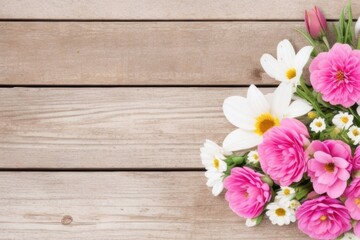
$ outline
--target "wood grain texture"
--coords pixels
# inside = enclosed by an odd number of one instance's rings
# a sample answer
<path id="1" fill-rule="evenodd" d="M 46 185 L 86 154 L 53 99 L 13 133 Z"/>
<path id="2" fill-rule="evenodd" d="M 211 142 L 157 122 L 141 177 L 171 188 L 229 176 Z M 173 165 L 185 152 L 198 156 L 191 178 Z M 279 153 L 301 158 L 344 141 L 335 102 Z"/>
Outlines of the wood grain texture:
<path id="1" fill-rule="evenodd" d="M 307 239 L 305 235 L 298 231 L 295 224 L 280 227 L 272 225 L 267 219 L 256 228 L 247 228 L 244 224 L 244 219 L 239 218 L 229 209 L 223 196 L 213 197 L 210 191 L 205 185 L 206 180 L 202 172 L 78 172 L 0 172 L 0 190 L 1 194 L 0 203 L 0 239 L 87 239 L 185 239 L 245 239 L 262 240 L 289 239 L 296 240 Z M 72 218 L 72 222 L 65 226 L 61 222 L 65 215 L 69 216 L 64 222 Z"/>
<path id="2" fill-rule="evenodd" d="M 298 48 L 307 45 L 306 41 L 294 28 L 304 28 L 303 23 L 289 22 L 99 22 L 0 22 L 0 84 L 5 85 L 159 85 L 223 85 L 272 84 L 276 82 L 265 74 L 260 64 L 260 58 L 263 53 L 275 54 L 278 42 L 285 38 L 290 39 Z"/>
<path id="3" fill-rule="evenodd" d="M 0 154 L 1 158 L 0 168 L 136 168 L 140 169 L 153 168 L 202 168 L 199 155 L 199 148 L 207 137 L 221 144 L 226 135 L 235 129 L 224 117 L 222 111 L 222 103 L 225 98 L 232 95 L 246 95 L 246 89 L 242 88 L 67 88 L 63 89 L 55 88 L 9 88 L 0 90 Z M 263 89 L 267 93 L 273 89 Z"/>
<path id="4" fill-rule="evenodd" d="M 240 20 L 302 20 L 304 16 L 304 10 L 312 8 L 316 4 L 325 12 L 328 19 L 337 19 L 343 6 L 349 1 L 343 0 L 332 1 L 330 5 L 328 0 L 319 0 L 315 1 L 301 0 L 274 0 L 270 1 L 266 0 L 199 0 L 195 1 L 189 0 L 123 0 L 119 1 L 113 0 L 64 0 L 60 1 L 54 0 L 0 0 L 0 19 L 90 19 L 103 20 L 107 19 L 118 20 L 215 20 L 223 19 Z M 355 17 L 360 15 L 360 3 L 357 1 L 352 1 Z"/>

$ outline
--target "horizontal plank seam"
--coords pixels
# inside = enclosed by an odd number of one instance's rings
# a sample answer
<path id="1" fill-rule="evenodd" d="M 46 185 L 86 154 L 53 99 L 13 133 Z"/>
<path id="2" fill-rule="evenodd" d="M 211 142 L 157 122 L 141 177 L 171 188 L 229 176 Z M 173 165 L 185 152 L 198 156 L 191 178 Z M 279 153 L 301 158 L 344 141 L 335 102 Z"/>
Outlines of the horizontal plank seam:
<path id="1" fill-rule="evenodd" d="M 140 19 L 142 20 L 136 19 L 1 19 L 0 17 L 0 22 L 251 22 L 303 22 L 303 19 Z M 339 19 L 327 19 L 328 22 L 337 22 Z M 353 19 L 354 22 L 358 19 Z"/>
<path id="2" fill-rule="evenodd" d="M 64 168 L 60 169 L 56 168 L 52 169 L 53 168 L 0 168 L 0 172 L 202 172 L 206 171 L 202 168 L 148 168 L 144 168 L 140 169 L 136 168 L 93 168 L 95 169 L 89 168 L 70 168 L 68 169 Z"/>
<path id="3" fill-rule="evenodd" d="M 212 85 L 214 84 L 208 85 L 203 85 L 199 84 L 195 85 L 183 85 L 179 84 L 169 85 L 159 85 L 153 84 L 151 85 L 0 85 L 0 89 L 3 88 L 228 88 L 237 87 L 241 88 L 248 87 L 251 85 L 249 84 L 240 84 L 238 85 L 230 84 Z M 277 86 L 277 84 L 267 84 L 255 83 L 256 85 L 261 87 L 264 88 L 272 88 Z"/>

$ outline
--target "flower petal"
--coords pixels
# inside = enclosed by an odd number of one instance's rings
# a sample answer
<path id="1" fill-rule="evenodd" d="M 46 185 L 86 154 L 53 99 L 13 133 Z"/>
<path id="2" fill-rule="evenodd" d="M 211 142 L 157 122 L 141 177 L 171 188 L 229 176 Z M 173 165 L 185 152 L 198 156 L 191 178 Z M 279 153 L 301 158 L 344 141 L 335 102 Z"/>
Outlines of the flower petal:
<path id="1" fill-rule="evenodd" d="M 228 121 L 237 127 L 243 129 L 250 130 L 254 130 L 255 126 L 255 117 L 249 107 L 248 101 L 244 98 L 239 96 L 234 96 L 226 98 L 223 104 L 223 108 L 224 114 Z"/>
<path id="2" fill-rule="evenodd" d="M 273 78 L 280 81 L 279 74 L 280 76 L 280 69 L 279 65 L 277 61 L 274 57 L 269 54 L 263 54 L 260 60 L 260 62 L 263 68 L 268 75 Z"/>
<path id="3" fill-rule="evenodd" d="M 255 85 L 251 85 L 248 90 L 247 94 L 247 98 L 250 109 L 253 111 L 256 116 L 258 116 L 264 113 L 265 113 L 269 112 L 270 108 L 270 106 L 268 102 L 263 94 Z"/>
<path id="4" fill-rule="evenodd" d="M 239 129 L 235 130 L 229 134 L 228 134 L 223 143 L 223 148 L 228 151 L 235 151 L 247 149 L 251 148 L 256 146 L 262 142 L 262 136 L 257 135 L 255 132 L 251 131 L 247 131 Z"/>
<path id="5" fill-rule="evenodd" d="M 220 180 L 221 181 L 216 182 L 213 187 L 212 189 L 212 193 L 214 196 L 218 196 L 222 191 L 224 187 L 223 184 L 224 183 Z"/>
<path id="6" fill-rule="evenodd" d="M 280 64 L 287 66 L 291 66 L 294 64 L 295 56 L 295 51 L 291 43 L 286 39 L 285 39 L 280 42 L 279 43 L 277 47 L 277 58 Z"/>
<path id="7" fill-rule="evenodd" d="M 306 114 L 311 110 L 312 110 L 312 106 L 306 101 L 302 99 L 298 99 L 298 100 L 293 101 L 288 108 L 288 110 L 286 114 L 286 117 L 290 118 L 294 118 L 305 115 Z"/>
<path id="8" fill-rule="evenodd" d="M 292 85 L 289 83 L 284 82 L 280 84 L 277 88 L 274 93 L 274 97 L 272 103 L 271 110 L 272 114 L 273 114 L 281 120 L 281 118 L 282 120 L 287 112 L 287 111 L 290 104 L 293 93 L 292 92 Z"/>
<path id="9" fill-rule="evenodd" d="M 295 65 L 297 69 L 298 70 L 302 70 L 308 61 L 312 52 L 314 48 L 311 46 L 305 46 L 296 54 L 295 61 Z"/>

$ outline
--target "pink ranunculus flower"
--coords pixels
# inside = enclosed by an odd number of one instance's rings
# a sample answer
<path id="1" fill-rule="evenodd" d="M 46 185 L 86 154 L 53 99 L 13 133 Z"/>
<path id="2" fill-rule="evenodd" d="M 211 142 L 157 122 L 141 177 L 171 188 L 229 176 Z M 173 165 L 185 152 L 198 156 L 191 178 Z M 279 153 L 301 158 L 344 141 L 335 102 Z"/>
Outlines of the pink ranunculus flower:
<path id="1" fill-rule="evenodd" d="M 307 168 L 307 155 L 304 148 L 305 145 L 309 144 L 309 134 L 305 125 L 296 119 L 284 119 L 278 127 L 274 127 L 265 134 L 263 142 L 258 147 L 259 157 L 261 166 L 265 173 L 269 175 L 276 183 L 282 186 L 288 186 L 294 182 L 297 182 L 301 180 Z"/>
<path id="2" fill-rule="evenodd" d="M 355 151 L 354 157 L 353 160 L 353 169 L 351 170 L 356 171 L 360 170 L 360 146 L 358 146 Z"/>
<path id="3" fill-rule="evenodd" d="M 321 197 L 311 200 L 306 201 L 297 209 L 296 214 L 296 218 L 298 222 L 298 228 L 303 232 L 308 235 L 312 238 L 317 239 L 335 239 L 344 233 L 351 229 L 351 222 L 350 216 L 348 211 L 342 203 L 337 199 L 332 199 L 327 196 L 321 196 Z"/>
<path id="4" fill-rule="evenodd" d="M 352 162 L 351 148 L 344 142 L 337 140 L 327 140 L 323 142 L 316 140 L 311 143 L 307 150 L 307 152 L 311 158 L 308 162 L 308 174 L 311 179 L 315 191 L 319 194 L 327 193 L 332 198 L 339 198 L 344 192 L 347 185 L 347 181 L 350 177 L 350 173 L 352 166 L 351 162 Z"/>
<path id="5" fill-rule="evenodd" d="M 312 86 L 317 92 L 321 93 L 324 100 L 331 103 L 333 105 L 337 105 L 339 104 L 347 108 L 353 105 L 360 100 L 360 50 L 353 50 L 349 45 L 337 43 L 329 50 L 331 51 L 321 53 L 316 57 L 313 60 L 310 66 L 310 78 Z"/>
<path id="6" fill-rule="evenodd" d="M 249 218 L 254 218 L 258 216 L 263 212 L 265 204 L 270 200 L 271 196 L 270 190 L 270 186 L 266 183 L 261 180 L 262 175 L 247 167 L 239 168 L 241 167 L 236 167 L 231 170 L 231 175 L 224 180 L 224 185 L 227 190 L 225 197 L 228 202 L 231 209 L 238 215 L 242 217 Z"/>
<path id="7" fill-rule="evenodd" d="M 346 207 L 350 213 L 351 217 L 355 220 L 360 220 L 360 178 L 355 178 L 350 184 L 345 191 L 345 195 L 346 199 L 345 204 Z"/>

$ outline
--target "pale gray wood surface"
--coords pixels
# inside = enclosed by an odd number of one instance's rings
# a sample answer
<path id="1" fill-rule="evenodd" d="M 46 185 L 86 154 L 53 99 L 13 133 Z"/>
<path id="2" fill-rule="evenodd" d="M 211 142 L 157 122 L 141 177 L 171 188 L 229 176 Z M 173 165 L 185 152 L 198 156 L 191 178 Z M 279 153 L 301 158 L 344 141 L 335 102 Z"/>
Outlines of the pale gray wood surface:
<path id="1" fill-rule="evenodd" d="M 274 226 L 266 219 L 258 228 L 248 228 L 244 225 L 245 221 L 237 216 L 229 209 L 223 196 L 213 197 L 205 185 L 206 180 L 202 172 L 87 172 L 0 172 L 0 239 L 14 239 L 18 240 L 39 239 L 75 239 L 79 240 L 100 239 L 137 239 L 244 239 L 263 240 L 288 239 L 295 240 L 306 239 L 305 235 L 299 232 L 294 224 L 282 227 Z M 61 221 L 69 223 L 63 217 L 69 215 L 73 221 L 67 225 L 63 225 Z"/>

